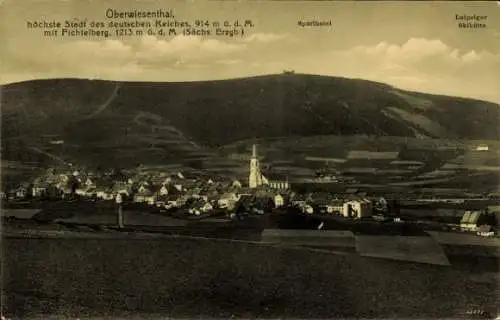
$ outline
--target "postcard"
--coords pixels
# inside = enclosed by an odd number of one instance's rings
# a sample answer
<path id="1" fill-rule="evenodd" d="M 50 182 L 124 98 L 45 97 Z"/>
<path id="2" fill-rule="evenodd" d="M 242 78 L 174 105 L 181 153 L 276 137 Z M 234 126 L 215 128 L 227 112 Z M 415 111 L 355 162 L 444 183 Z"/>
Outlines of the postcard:
<path id="1" fill-rule="evenodd" d="M 498 318 L 500 217 L 500 2 L 491 1 L 275 1 L 1 0 L 0 5 L 0 50 L 2 291 L 2 319 L 271 318 L 323 319 L 350 318 Z"/>

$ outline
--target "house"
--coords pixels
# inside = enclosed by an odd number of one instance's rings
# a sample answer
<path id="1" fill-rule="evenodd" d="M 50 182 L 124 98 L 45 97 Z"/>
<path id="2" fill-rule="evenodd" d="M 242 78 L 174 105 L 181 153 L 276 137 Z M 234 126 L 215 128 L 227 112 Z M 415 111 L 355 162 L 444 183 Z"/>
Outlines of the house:
<path id="1" fill-rule="evenodd" d="M 86 175 L 82 174 L 78 174 L 80 175 L 74 176 L 74 178 L 78 183 L 79 184 L 81 185 L 85 183 L 86 177 L 87 179 Z"/>
<path id="2" fill-rule="evenodd" d="M 163 184 L 159 190 L 158 192 L 160 196 L 168 195 L 169 193 L 169 189 L 167 185 Z"/>
<path id="3" fill-rule="evenodd" d="M 74 176 L 72 177 L 70 177 L 68 182 L 67 183 L 67 189 L 69 189 L 69 193 L 73 194 L 77 193 L 77 190 L 81 188 L 83 184 L 80 182 L 79 181 L 78 177 Z"/>
<path id="4" fill-rule="evenodd" d="M 167 194 L 158 194 L 156 197 L 155 201 L 155 205 L 158 206 L 163 206 L 168 203 L 169 200 L 173 200 L 174 199 L 173 196 L 171 196 Z"/>
<path id="5" fill-rule="evenodd" d="M 160 175 L 157 174 L 152 176 L 148 179 L 148 182 L 152 185 L 158 185 L 156 186 L 162 185 L 166 178 Z"/>
<path id="6" fill-rule="evenodd" d="M 236 204 L 236 214 L 263 214 L 270 211 L 274 206 L 274 202 L 272 197 L 264 197 L 249 195 L 242 195 L 239 199 Z"/>
<path id="7" fill-rule="evenodd" d="M 222 208 L 233 209 L 235 206 L 240 197 L 239 195 L 233 192 L 229 192 L 231 193 L 226 193 L 222 195 L 221 196 L 218 201 L 218 204 L 220 208 Z"/>
<path id="8" fill-rule="evenodd" d="M 170 200 L 163 206 L 168 209 L 175 208 L 180 208 L 182 205 L 177 201 L 179 200 L 173 199 Z"/>
<path id="9" fill-rule="evenodd" d="M 482 236 L 489 237 L 494 236 L 494 232 L 492 231 L 492 227 L 489 225 L 482 225 L 478 228 L 477 235 Z"/>
<path id="10" fill-rule="evenodd" d="M 83 185 L 87 188 L 91 188 L 96 187 L 96 185 L 90 176 L 87 176 L 87 177 L 83 183 Z"/>
<path id="11" fill-rule="evenodd" d="M 194 215 L 198 216 L 201 215 L 202 211 L 197 207 L 193 207 L 188 209 L 188 213 Z"/>
<path id="12" fill-rule="evenodd" d="M 355 199 L 347 201 L 343 205 L 343 209 L 342 214 L 344 217 L 361 218 L 372 216 L 373 212 L 372 207 L 372 201 L 366 198 L 358 198 L 360 199 Z"/>
<path id="13" fill-rule="evenodd" d="M 97 198 L 105 200 L 112 200 L 114 199 L 116 194 L 114 192 L 115 185 L 114 181 L 113 181 L 108 178 L 101 178 L 103 179 L 99 179 L 99 181 L 95 181 L 92 186 L 87 187 L 83 186 L 83 187 L 87 193 L 91 192 L 97 196 Z M 96 187 L 93 186 L 94 184 Z"/>
<path id="14" fill-rule="evenodd" d="M 133 199 L 134 202 L 139 203 L 143 203 L 154 204 L 156 201 L 157 196 L 154 190 L 151 188 L 144 185 L 141 185 L 138 189 L 136 194 L 134 194 Z"/>
<path id="15" fill-rule="evenodd" d="M 49 186 L 48 182 L 43 179 L 39 178 L 37 179 L 35 179 L 34 183 L 33 183 L 31 192 L 34 198 L 35 197 L 42 197 L 47 194 L 47 190 Z"/>
<path id="16" fill-rule="evenodd" d="M 381 214 L 374 214 L 373 216 L 372 214 L 372 219 L 376 221 L 381 221 L 379 222 L 388 221 L 389 219 L 389 217 L 385 215 Z M 396 222 L 395 220 L 394 222 Z"/>
<path id="17" fill-rule="evenodd" d="M 113 194 L 112 193 L 109 189 L 97 188 L 96 187 L 95 193 L 97 198 L 104 200 L 113 200 L 114 198 Z"/>
<path id="18" fill-rule="evenodd" d="M 342 214 L 343 212 L 344 205 L 344 201 L 339 199 L 333 199 L 327 203 L 326 206 L 326 213 L 333 214 Z"/>
<path id="19" fill-rule="evenodd" d="M 300 207 L 306 204 L 308 199 L 309 199 L 309 196 L 303 195 L 301 194 L 297 194 L 299 195 L 294 195 L 291 199 L 291 204 L 295 206 L 299 206 Z"/>
<path id="20" fill-rule="evenodd" d="M 189 189 L 200 188 L 204 185 L 203 181 L 202 181 L 195 179 L 186 179 L 182 181 L 182 184 L 183 188 L 189 190 Z"/>
<path id="21" fill-rule="evenodd" d="M 140 187 L 146 188 L 150 187 L 154 184 L 152 182 L 147 179 L 145 179 L 141 181 L 138 185 L 138 189 L 142 188 Z"/>
<path id="22" fill-rule="evenodd" d="M 179 208 L 183 205 L 183 201 L 182 201 L 175 197 L 171 196 L 162 196 L 157 199 L 157 203 L 164 206 L 167 209 L 175 208 Z"/>
<path id="23" fill-rule="evenodd" d="M 286 190 L 290 189 L 291 186 L 286 177 L 283 177 L 276 174 L 270 174 L 266 176 L 267 178 L 268 184 L 270 188 L 278 190 Z"/>
<path id="24" fill-rule="evenodd" d="M 114 195 L 116 195 L 120 194 L 120 195 L 128 197 L 131 196 L 132 192 L 132 188 L 131 187 L 128 183 L 124 182 L 116 182 L 113 186 L 112 191 Z"/>
<path id="25" fill-rule="evenodd" d="M 320 211 L 326 213 L 332 214 L 333 213 L 341 213 L 343 210 L 343 204 L 344 202 L 333 195 L 328 193 L 316 193 L 310 194 L 307 198 L 307 202 L 312 205 L 317 206 Z"/>
<path id="26" fill-rule="evenodd" d="M 500 213 L 500 205 L 489 205 L 488 207 L 487 205 L 487 210 L 485 210 L 489 213 L 494 214 Z"/>
<path id="27" fill-rule="evenodd" d="M 21 199 L 27 198 L 29 194 L 29 190 L 28 186 L 24 185 L 22 185 L 20 186 L 14 190 L 15 199 L 16 198 Z"/>
<path id="28" fill-rule="evenodd" d="M 67 182 L 70 178 L 71 175 L 70 174 L 62 173 L 58 175 L 58 181 L 63 182 Z"/>
<path id="29" fill-rule="evenodd" d="M 245 187 L 243 187 L 238 189 L 238 194 L 243 195 L 249 195 L 253 194 L 253 192 L 251 188 Z"/>
<path id="30" fill-rule="evenodd" d="M 72 193 L 72 190 L 68 187 L 65 185 L 58 184 L 57 187 L 60 192 L 60 193 L 64 198 L 64 195 L 68 195 Z"/>
<path id="31" fill-rule="evenodd" d="M 170 208 L 177 207 L 177 199 L 175 196 L 169 195 L 162 195 L 158 194 L 156 197 L 155 202 L 156 206 L 160 207 L 163 206 L 166 208 Z"/>
<path id="32" fill-rule="evenodd" d="M 175 185 L 174 183 L 174 188 L 179 192 L 181 192 L 185 190 L 182 184 L 178 183 L 176 183 Z"/>
<path id="33" fill-rule="evenodd" d="M 62 192 L 60 188 L 59 190 L 55 185 L 51 185 L 49 184 L 45 192 L 44 197 L 55 198 L 59 198 L 62 196 Z"/>
<path id="34" fill-rule="evenodd" d="M 280 194 L 276 194 L 274 197 L 274 204 L 276 208 L 283 207 L 285 204 L 285 198 Z"/>
<path id="35" fill-rule="evenodd" d="M 115 197 L 113 193 L 112 186 L 107 183 L 104 182 L 98 186 L 94 189 L 95 188 L 90 188 L 86 191 L 87 193 L 92 192 L 98 199 L 107 200 L 114 200 Z"/>
<path id="36" fill-rule="evenodd" d="M 462 231 L 477 231 L 478 229 L 478 225 L 477 223 L 481 215 L 481 211 L 468 211 L 470 210 L 466 211 L 465 212 L 460 221 L 460 227 Z"/>
<path id="37" fill-rule="evenodd" d="M 211 184 L 209 185 L 205 185 L 200 191 L 200 195 L 202 195 L 210 197 L 217 196 L 219 192 L 218 191 L 217 187 L 215 184 Z"/>
<path id="38" fill-rule="evenodd" d="M 495 214 L 477 210 L 469 210 L 465 212 L 460 221 L 460 229 L 463 231 L 469 231 L 476 232 L 483 226 L 491 226 L 495 223 L 496 217 L 495 219 Z"/>
<path id="39" fill-rule="evenodd" d="M 202 211 L 204 212 L 208 212 L 214 209 L 214 207 L 210 202 L 204 201 L 204 203 L 202 207 L 201 208 Z"/>
<path id="40" fill-rule="evenodd" d="M 300 207 L 303 213 L 312 214 L 314 213 L 314 209 L 311 204 L 306 203 L 304 204 Z"/>
<path id="41" fill-rule="evenodd" d="M 306 213 L 310 214 L 314 213 L 314 209 L 312 200 L 313 196 L 312 194 L 306 194 L 308 195 L 300 194 L 294 194 L 290 201 L 292 205 L 300 210 L 304 213 Z"/>
<path id="42" fill-rule="evenodd" d="M 83 196 L 87 196 L 88 192 L 87 193 L 87 188 L 76 188 L 75 193 L 78 195 Z"/>
<path id="43" fill-rule="evenodd" d="M 87 196 L 87 190 L 96 188 L 96 185 L 92 183 L 85 183 L 87 182 L 87 178 L 84 174 L 80 174 L 77 176 L 70 177 L 67 183 L 67 187 L 64 189 L 68 189 L 67 193 L 74 193 L 81 196 Z"/>
<path id="44" fill-rule="evenodd" d="M 188 206 L 188 211 L 190 214 L 199 215 L 210 211 L 213 210 L 213 206 L 209 203 L 206 202 L 202 200 L 193 200 Z"/>
<path id="45" fill-rule="evenodd" d="M 87 197 L 97 197 L 97 189 L 96 187 L 92 187 L 87 189 L 86 188 L 84 196 Z"/>
<path id="46" fill-rule="evenodd" d="M 68 183 L 70 179 L 70 178 L 68 175 L 64 174 L 60 174 L 56 179 L 56 184 L 55 184 L 58 189 L 64 192 L 67 188 Z"/>
<path id="47" fill-rule="evenodd" d="M 193 198 L 201 198 L 202 196 L 202 191 L 203 191 L 201 187 L 195 187 L 186 190 L 186 194 Z"/>
<path id="48" fill-rule="evenodd" d="M 386 213 L 389 211 L 389 207 L 387 202 L 384 197 L 380 197 L 380 198 L 373 201 L 374 205 L 374 211 L 378 212 L 379 213 Z"/>
<path id="49" fill-rule="evenodd" d="M 137 193 L 147 193 L 145 192 L 150 191 L 150 184 L 148 182 L 144 182 L 140 184 L 137 190 Z"/>
<path id="50" fill-rule="evenodd" d="M 476 146 L 475 150 L 478 151 L 488 151 L 489 149 L 488 145 L 486 144 L 481 144 L 477 146 Z"/>
<path id="51" fill-rule="evenodd" d="M 233 180 L 232 185 L 233 188 L 242 188 L 243 186 L 243 184 L 238 180 Z"/>

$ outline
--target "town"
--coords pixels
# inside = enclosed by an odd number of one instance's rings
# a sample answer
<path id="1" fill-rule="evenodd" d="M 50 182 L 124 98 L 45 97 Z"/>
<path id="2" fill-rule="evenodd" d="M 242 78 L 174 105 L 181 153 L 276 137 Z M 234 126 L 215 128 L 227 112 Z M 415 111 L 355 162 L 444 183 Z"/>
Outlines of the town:
<path id="1" fill-rule="evenodd" d="M 500 206 L 493 204 L 463 206 L 464 200 L 454 200 L 462 209 L 453 208 L 453 215 L 438 216 L 430 214 L 422 214 L 428 207 L 429 201 L 411 201 L 399 199 L 387 199 L 362 192 L 354 193 L 311 192 L 301 193 L 294 190 L 293 185 L 288 179 L 272 179 L 262 172 L 257 151 L 257 145 L 253 145 L 249 166 L 248 182 L 217 175 L 176 171 L 170 172 L 159 171 L 143 165 L 131 170 L 110 170 L 103 172 L 93 172 L 81 167 L 74 166 L 64 169 L 49 168 L 43 174 L 11 190 L 1 193 L 4 208 L 19 208 L 50 202 L 83 202 L 111 204 L 110 208 L 120 214 L 121 210 L 133 209 L 183 219 L 199 219 L 217 217 L 240 220 L 250 216 L 262 216 L 271 213 L 278 217 L 299 215 L 307 219 L 313 217 L 318 219 L 316 224 L 280 224 L 278 228 L 315 229 L 346 229 L 355 230 L 363 225 L 373 228 L 381 225 L 408 230 L 410 225 L 415 229 L 460 232 L 489 237 L 498 235 L 497 218 Z M 122 218 L 118 218 L 118 224 L 128 223 Z M 390 229 L 384 228 L 382 234 Z M 334 180 L 339 183 L 346 182 Z"/>

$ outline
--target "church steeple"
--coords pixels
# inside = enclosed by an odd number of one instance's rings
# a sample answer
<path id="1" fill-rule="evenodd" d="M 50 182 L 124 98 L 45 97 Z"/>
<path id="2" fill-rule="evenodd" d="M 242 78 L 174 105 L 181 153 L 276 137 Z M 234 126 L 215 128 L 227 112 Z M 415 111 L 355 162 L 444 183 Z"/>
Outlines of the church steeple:
<path id="1" fill-rule="evenodd" d="M 260 170 L 260 167 L 257 152 L 257 146 L 254 144 L 252 147 L 252 156 L 250 162 L 249 184 L 250 189 L 251 188 L 255 188 L 263 184 L 263 176 Z"/>

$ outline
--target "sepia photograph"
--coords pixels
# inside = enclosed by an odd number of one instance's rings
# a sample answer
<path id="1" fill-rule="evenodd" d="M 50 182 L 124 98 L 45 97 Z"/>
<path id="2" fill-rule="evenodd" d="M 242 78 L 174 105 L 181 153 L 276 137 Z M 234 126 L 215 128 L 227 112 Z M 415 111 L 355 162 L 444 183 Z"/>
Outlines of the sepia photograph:
<path id="1" fill-rule="evenodd" d="M 43 0 L 0 0 L 0 73 L 1 319 L 500 319 L 500 1 L 373 1 Z"/>

